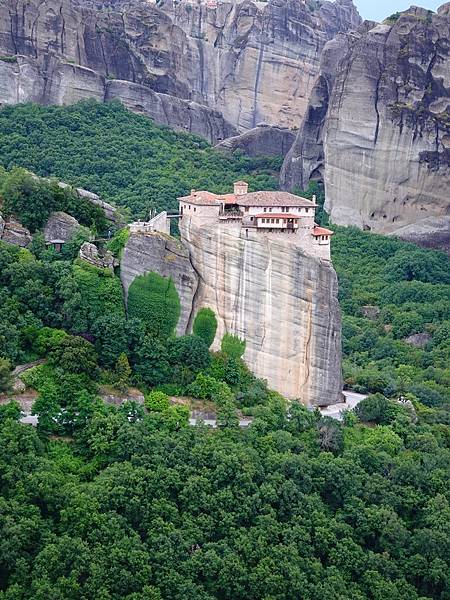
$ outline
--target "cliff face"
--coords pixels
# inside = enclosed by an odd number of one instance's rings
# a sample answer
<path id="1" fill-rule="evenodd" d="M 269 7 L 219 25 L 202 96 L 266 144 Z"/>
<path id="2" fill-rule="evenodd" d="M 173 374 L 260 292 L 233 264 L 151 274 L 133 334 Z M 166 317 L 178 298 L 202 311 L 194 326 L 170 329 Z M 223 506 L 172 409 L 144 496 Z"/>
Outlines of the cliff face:
<path id="1" fill-rule="evenodd" d="M 340 311 L 337 296 L 337 277 L 330 263 L 306 256 L 289 241 L 276 241 L 265 238 L 247 239 L 241 236 L 240 228 L 226 224 L 211 226 L 207 224 L 200 226 L 189 219 L 183 219 L 180 224 L 182 239 L 189 251 L 191 262 L 199 278 L 199 285 L 195 295 L 193 315 L 202 307 L 211 307 L 218 318 L 218 328 L 214 347 L 218 349 L 223 334 L 227 332 L 237 335 L 246 340 L 245 362 L 256 375 L 267 380 L 270 387 L 290 398 L 298 398 L 307 405 L 327 405 L 340 401 L 342 388 L 341 365 Z"/>
<path id="2" fill-rule="evenodd" d="M 282 185 L 287 188 L 295 186 L 306 187 L 310 179 L 323 179 L 326 190 L 326 208 L 336 224 L 350 224 L 384 233 L 407 234 L 408 239 L 415 239 L 414 227 L 419 241 L 424 229 L 420 223 L 427 221 L 433 233 L 441 246 L 449 235 L 450 159 L 450 28 L 449 5 L 445 5 L 437 15 L 420 8 L 411 8 L 392 24 L 365 23 L 354 35 L 339 36 L 324 49 L 321 73 L 313 92 L 310 104 L 296 142 L 286 158 L 282 174 Z"/>
<path id="3" fill-rule="evenodd" d="M 270 0 L 265 4 L 248 1 L 218 2 L 217 7 L 208 7 L 205 2 L 164 0 L 159 6 L 140 0 L 123 0 L 91 2 L 87 0 L 5 0 L 0 7 L 0 103 L 32 101 L 47 104 L 71 103 L 83 98 L 95 98 L 101 101 L 119 97 L 129 108 L 148 114 L 158 122 L 199 134 L 214 142 L 254 126 L 261 121 L 279 125 L 297 126 L 305 111 L 309 95 L 318 71 L 321 49 L 338 31 L 346 31 L 359 24 L 359 16 L 351 0 L 338 0 L 334 3 L 319 0 L 312 8 L 298 0 Z"/>
<path id="4" fill-rule="evenodd" d="M 126 298 L 128 290 L 135 277 L 154 271 L 162 276 L 172 278 L 180 298 L 181 312 L 177 328 L 177 335 L 184 335 L 188 328 L 192 313 L 194 296 L 198 286 L 198 277 L 191 264 L 188 251 L 181 243 L 166 235 L 158 233 L 150 234 L 131 234 L 124 249 L 120 265 L 120 275 Z"/>

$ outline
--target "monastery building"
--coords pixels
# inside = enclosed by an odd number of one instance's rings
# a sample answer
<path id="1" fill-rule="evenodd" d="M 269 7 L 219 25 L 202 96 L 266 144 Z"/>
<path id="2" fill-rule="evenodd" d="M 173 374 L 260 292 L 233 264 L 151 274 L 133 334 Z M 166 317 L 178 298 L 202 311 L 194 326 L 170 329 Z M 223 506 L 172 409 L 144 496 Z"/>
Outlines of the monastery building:
<path id="1" fill-rule="evenodd" d="M 306 253 L 330 261 L 330 243 L 333 232 L 314 223 L 316 206 L 315 197 L 312 201 L 284 191 L 263 191 L 248 193 L 248 183 L 240 181 L 235 183 L 233 193 L 220 195 L 205 191 L 192 190 L 190 195 L 179 198 L 179 214 L 183 220 L 189 218 L 201 225 L 217 223 L 240 228 L 243 235 L 249 239 L 262 235 L 274 239 L 284 239 L 280 236 L 292 236 L 292 242 L 301 247 Z"/>

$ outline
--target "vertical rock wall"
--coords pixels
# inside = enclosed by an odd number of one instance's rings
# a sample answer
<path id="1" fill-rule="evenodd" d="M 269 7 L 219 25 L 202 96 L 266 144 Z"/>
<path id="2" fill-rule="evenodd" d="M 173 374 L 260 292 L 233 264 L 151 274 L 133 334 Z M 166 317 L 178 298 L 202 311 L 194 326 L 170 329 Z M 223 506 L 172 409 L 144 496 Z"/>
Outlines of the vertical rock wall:
<path id="1" fill-rule="evenodd" d="M 268 239 L 264 237 L 241 234 L 240 228 L 227 224 L 199 225 L 184 217 L 180 225 L 183 242 L 189 250 L 191 262 L 199 278 L 199 286 L 194 299 L 194 314 L 202 307 L 210 307 L 218 317 L 218 328 L 215 343 L 217 349 L 224 332 L 232 333 L 246 340 L 245 360 L 252 372 L 268 381 L 269 386 L 290 398 L 299 399 L 306 404 L 325 406 L 340 401 L 342 388 L 341 365 L 341 326 L 336 274 L 330 263 L 306 256 L 290 241 Z"/>
<path id="2" fill-rule="evenodd" d="M 177 335 L 183 335 L 187 331 L 192 311 L 194 295 L 197 289 L 198 283 L 197 275 L 192 267 L 187 249 L 178 241 L 166 235 L 157 232 L 145 234 L 131 234 L 125 247 L 121 258 L 120 275 L 126 298 L 131 284 L 136 277 L 151 272 L 155 272 L 162 276 L 172 278 L 180 299 L 181 307 L 181 312 L 177 328 Z"/>
<path id="3" fill-rule="evenodd" d="M 317 75 L 322 47 L 339 31 L 345 32 L 359 24 L 360 18 L 351 0 L 304 2 L 300 0 L 270 0 L 266 3 L 245 0 L 219 1 L 216 8 L 208 7 L 204 1 L 195 2 L 166 0 L 160 3 L 132 0 L 3 0 L 0 5 L 0 104 L 32 101 L 44 104 L 69 104 L 84 98 L 93 98 L 102 101 L 118 98 L 130 109 L 149 115 L 160 123 L 199 134 L 213 142 L 235 135 L 237 131 L 252 128 L 260 122 L 297 127 L 305 112 L 310 91 Z"/>
<path id="4" fill-rule="evenodd" d="M 323 179 L 326 191 L 326 209 L 334 222 L 401 236 L 406 239 L 449 247 L 450 237 L 450 6 L 445 5 L 435 14 L 422 8 L 412 7 L 394 19 L 381 24 L 366 22 L 356 33 L 339 36 L 327 45 L 323 53 L 321 72 L 312 94 L 306 117 L 302 124 L 296 141 L 286 158 L 282 173 L 282 186 L 289 190 L 297 185 L 305 189 L 311 179 Z"/>

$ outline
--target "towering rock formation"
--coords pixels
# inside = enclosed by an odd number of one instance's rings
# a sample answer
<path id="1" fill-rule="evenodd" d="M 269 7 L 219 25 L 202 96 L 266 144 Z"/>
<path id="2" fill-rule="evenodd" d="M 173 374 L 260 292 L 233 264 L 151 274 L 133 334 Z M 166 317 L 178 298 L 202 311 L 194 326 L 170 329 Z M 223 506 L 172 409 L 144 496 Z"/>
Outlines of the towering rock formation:
<path id="1" fill-rule="evenodd" d="M 340 311 L 337 296 L 337 278 L 331 263 L 307 256 L 290 238 L 275 240 L 260 236 L 248 240 L 239 226 L 234 227 L 227 223 L 212 227 L 207 223 L 202 225 L 192 219 L 182 219 L 179 226 L 183 242 L 188 248 L 192 264 L 199 277 L 199 285 L 195 297 L 193 315 L 202 307 L 210 307 L 217 315 L 218 327 L 214 347 L 219 348 L 223 333 L 232 333 L 246 340 L 245 360 L 252 372 L 268 381 L 269 386 L 289 398 L 299 399 L 305 404 L 323 406 L 339 402 L 342 396 Z"/>
<path id="2" fill-rule="evenodd" d="M 286 158 L 282 174 L 282 183 L 285 188 L 306 187 L 311 179 L 323 179 L 326 191 L 326 208 L 334 222 L 401 236 L 446 247 L 450 238 L 450 56 L 450 3 L 441 8 L 437 14 L 415 7 L 382 24 L 366 23 L 355 33 L 339 36 L 324 49 L 320 75 L 312 93 L 310 104 L 294 145 Z"/>
<path id="3" fill-rule="evenodd" d="M 182 310 L 176 333 L 181 335 L 190 331 L 196 314 L 201 307 L 210 307 L 217 315 L 218 327 L 214 348 L 220 348 L 220 340 L 225 332 L 237 335 L 246 340 L 245 362 L 257 376 L 267 380 L 270 387 L 291 398 L 300 400 L 306 404 L 324 406 L 340 401 L 342 392 L 340 314 L 337 296 L 337 277 L 330 263 L 306 255 L 291 239 L 275 240 L 264 237 L 248 240 L 241 232 L 241 228 L 228 224 L 193 223 L 190 219 L 183 219 L 180 225 L 182 244 L 160 233 L 131 234 L 121 259 L 121 278 L 126 293 L 135 277 L 150 272 L 172 278 L 180 297 Z"/>
<path id="4" fill-rule="evenodd" d="M 46 104 L 71 103 L 84 98 L 93 98 L 102 101 L 119 97 L 129 108 L 150 115 L 158 122 L 199 134 L 215 142 L 255 126 L 261 121 L 276 125 L 297 126 L 305 112 L 310 92 L 317 75 L 322 48 L 337 32 L 345 32 L 359 24 L 360 18 L 351 0 L 305 2 L 301 0 L 270 0 L 266 3 L 243 0 L 164 0 L 156 4 L 141 0 L 4 0 L 0 5 L 0 104 L 33 101 Z"/>

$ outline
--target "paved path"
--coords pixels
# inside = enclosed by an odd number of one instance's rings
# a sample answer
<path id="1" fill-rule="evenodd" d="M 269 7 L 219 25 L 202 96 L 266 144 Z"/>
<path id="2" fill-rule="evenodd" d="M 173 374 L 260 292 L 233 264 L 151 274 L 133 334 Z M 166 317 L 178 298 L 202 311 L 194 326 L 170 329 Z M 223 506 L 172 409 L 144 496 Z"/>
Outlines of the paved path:
<path id="1" fill-rule="evenodd" d="M 342 420 L 341 411 L 354 408 L 362 400 L 368 396 L 349 391 L 344 391 L 345 402 L 333 405 L 319 410 L 323 416 L 328 416 L 337 420 Z M 36 426 L 38 422 L 37 416 L 29 414 L 25 414 L 21 420 L 22 423 Z M 208 419 L 202 419 L 204 424 L 213 428 L 217 428 L 217 420 L 210 418 Z M 239 424 L 240 428 L 247 428 L 252 422 L 252 418 L 247 418 L 245 419 L 240 419 Z M 189 424 L 195 426 L 201 419 L 197 418 L 189 418 Z"/>
<path id="2" fill-rule="evenodd" d="M 329 406 L 321 409 L 321 414 L 338 420 L 342 420 L 341 412 L 345 410 L 352 409 L 360 403 L 360 402 L 368 396 L 349 391 L 344 391 L 345 402 Z"/>

